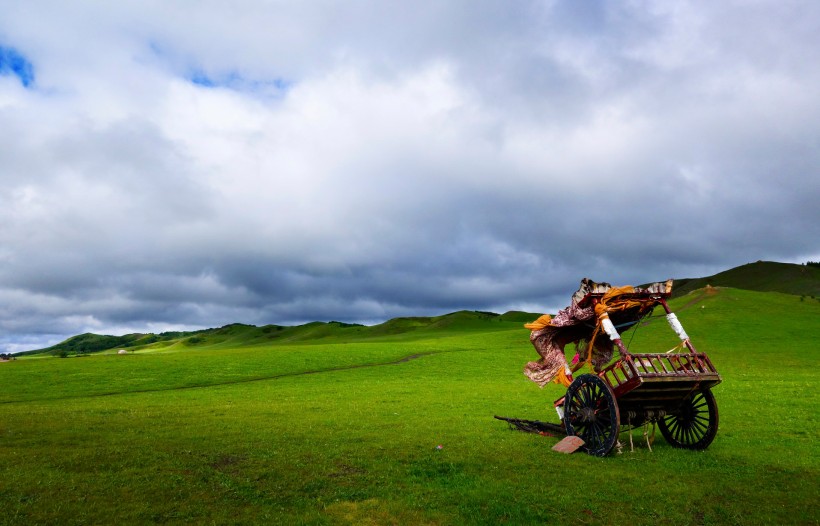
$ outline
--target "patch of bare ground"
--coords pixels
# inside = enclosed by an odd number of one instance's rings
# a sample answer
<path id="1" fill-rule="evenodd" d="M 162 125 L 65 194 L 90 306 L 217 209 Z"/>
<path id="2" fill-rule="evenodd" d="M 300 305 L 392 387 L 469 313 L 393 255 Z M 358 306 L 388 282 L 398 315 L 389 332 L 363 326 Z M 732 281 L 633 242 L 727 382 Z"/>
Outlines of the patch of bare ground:
<path id="1" fill-rule="evenodd" d="M 720 288 L 709 285 L 703 288 L 699 294 L 682 306 L 676 310 L 680 311 L 691 307 L 703 301 L 708 297 L 714 296 L 720 293 Z"/>

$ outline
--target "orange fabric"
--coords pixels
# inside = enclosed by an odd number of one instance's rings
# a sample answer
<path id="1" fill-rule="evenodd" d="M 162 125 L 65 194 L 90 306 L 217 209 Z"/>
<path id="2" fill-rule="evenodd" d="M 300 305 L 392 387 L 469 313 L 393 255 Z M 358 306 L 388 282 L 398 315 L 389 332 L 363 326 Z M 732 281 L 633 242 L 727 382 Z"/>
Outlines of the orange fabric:
<path id="1" fill-rule="evenodd" d="M 639 307 L 650 303 L 655 304 L 652 300 L 629 298 L 622 297 L 626 294 L 630 294 L 635 292 L 634 287 L 630 286 L 624 286 L 622 287 L 613 287 L 603 295 L 599 303 L 595 305 L 595 310 L 597 317 L 596 326 L 592 334 L 589 342 L 586 363 L 591 364 L 593 347 L 596 339 L 602 331 L 602 320 L 610 317 L 607 313 L 625 310 L 635 307 Z"/>
<path id="2" fill-rule="evenodd" d="M 567 376 L 566 372 L 566 368 L 562 368 L 558 370 L 558 371 L 553 381 L 555 383 L 560 384 L 568 388 L 572 381 L 570 377 Z"/>
<path id="3" fill-rule="evenodd" d="M 544 328 L 550 324 L 552 318 L 549 314 L 544 314 L 534 321 L 523 325 L 524 327 L 531 330 L 539 330 Z"/>
<path id="4" fill-rule="evenodd" d="M 633 293 L 635 288 L 631 286 L 625 286 L 623 287 L 614 287 L 608 290 L 603 296 L 600 301 L 595 307 L 595 312 L 599 317 L 603 314 L 617 310 L 623 310 L 627 308 L 641 305 L 642 301 L 619 298 L 621 295 Z"/>

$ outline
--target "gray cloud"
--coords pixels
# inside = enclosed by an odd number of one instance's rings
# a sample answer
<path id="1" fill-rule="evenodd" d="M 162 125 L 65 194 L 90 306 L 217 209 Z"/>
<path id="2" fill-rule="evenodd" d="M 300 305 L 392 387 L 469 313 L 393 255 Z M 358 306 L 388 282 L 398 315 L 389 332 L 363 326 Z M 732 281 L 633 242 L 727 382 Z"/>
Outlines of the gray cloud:
<path id="1" fill-rule="evenodd" d="M 457 309 L 549 311 L 562 307 L 582 276 L 621 283 L 701 276 L 760 258 L 788 261 L 820 260 L 818 93 L 818 8 L 805 2 L 585 4 L 574 2 L 462 2 L 249 4 L 243 6 L 124 3 L 103 7 L 42 1 L 6 7 L 0 25 L 0 46 L 14 49 L 30 63 L 36 79 L 27 85 L 6 68 L 0 75 L 0 348 L 23 351 L 84 331 L 107 333 L 205 327 L 232 323 L 296 323 L 319 320 L 378 322 L 394 316 L 437 314 Z"/>

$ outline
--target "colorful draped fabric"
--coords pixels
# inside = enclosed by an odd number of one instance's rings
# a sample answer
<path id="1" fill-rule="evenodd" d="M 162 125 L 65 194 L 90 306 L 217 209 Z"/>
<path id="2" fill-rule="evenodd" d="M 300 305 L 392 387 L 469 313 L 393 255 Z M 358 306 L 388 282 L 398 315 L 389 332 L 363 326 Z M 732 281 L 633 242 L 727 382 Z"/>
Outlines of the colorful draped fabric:
<path id="1" fill-rule="evenodd" d="M 598 283 L 584 278 L 578 291 L 573 295 L 571 304 L 553 317 L 546 315 L 524 326 L 531 330 L 530 340 L 540 357 L 538 361 L 527 362 L 523 373 L 541 387 L 552 381 L 569 386 L 569 374 L 587 363 L 598 373 L 612 360 L 613 343 L 605 334 L 600 338 L 601 329 L 600 320 L 605 317 L 613 316 L 617 322 L 636 321 L 651 312 L 654 302 L 646 298 L 635 298 L 634 292 L 671 292 L 671 281 L 653 284 L 646 288 L 620 287 L 614 288 L 607 283 Z M 565 357 L 564 348 L 569 343 L 576 344 L 577 363 L 571 370 Z M 592 292 L 601 298 L 596 304 L 582 301 Z"/>

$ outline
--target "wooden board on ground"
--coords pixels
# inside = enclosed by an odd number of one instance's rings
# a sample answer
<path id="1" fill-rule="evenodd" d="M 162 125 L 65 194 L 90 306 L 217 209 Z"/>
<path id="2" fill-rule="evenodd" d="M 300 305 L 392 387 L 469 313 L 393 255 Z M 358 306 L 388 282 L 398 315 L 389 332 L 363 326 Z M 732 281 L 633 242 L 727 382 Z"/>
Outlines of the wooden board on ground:
<path id="1" fill-rule="evenodd" d="M 584 440 L 577 436 L 567 436 L 556 444 L 552 449 L 561 453 L 570 454 L 574 452 L 584 444 Z"/>

